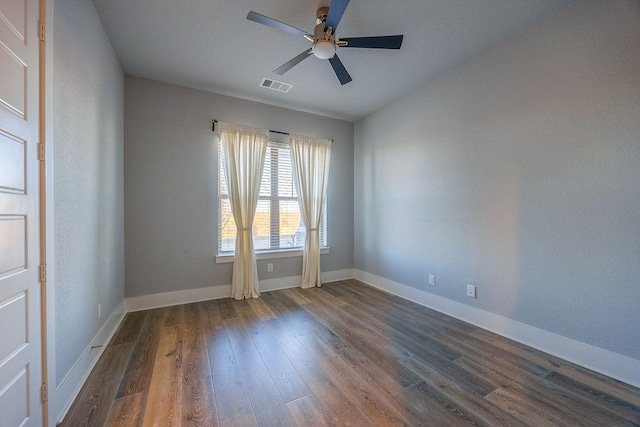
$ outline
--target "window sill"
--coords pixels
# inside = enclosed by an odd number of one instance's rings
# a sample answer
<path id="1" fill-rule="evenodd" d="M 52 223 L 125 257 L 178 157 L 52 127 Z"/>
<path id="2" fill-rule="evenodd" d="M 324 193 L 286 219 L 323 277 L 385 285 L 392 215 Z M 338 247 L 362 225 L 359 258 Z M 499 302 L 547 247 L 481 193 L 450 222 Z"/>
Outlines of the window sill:
<path id="1" fill-rule="evenodd" d="M 273 259 L 285 258 L 294 257 L 302 257 L 303 253 L 303 249 L 295 249 L 291 250 L 279 250 L 259 252 L 256 253 L 256 260 Z M 225 255 L 217 255 L 215 258 L 216 264 L 223 263 L 232 263 L 234 260 L 234 254 Z M 331 251 L 329 247 L 325 247 L 320 249 L 320 254 L 327 254 Z"/>

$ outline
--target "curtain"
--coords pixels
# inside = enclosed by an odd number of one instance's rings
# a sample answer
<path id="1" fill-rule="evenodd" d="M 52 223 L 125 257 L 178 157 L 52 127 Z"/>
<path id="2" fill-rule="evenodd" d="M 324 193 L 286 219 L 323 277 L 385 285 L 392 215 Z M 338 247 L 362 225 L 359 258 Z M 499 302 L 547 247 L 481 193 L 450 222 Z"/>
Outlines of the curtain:
<path id="1" fill-rule="evenodd" d="M 315 286 L 321 286 L 320 271 L 320 235 L 319 230 L 323 206 L 326 200 L 331 144 L 330 140 L 312 138 L 291 134 L 290 139 L 291 159 L 299 206 L 302 220 L 306 229 L 305 244 L 303 254 L 303 266 L 301 288 L 307 288 Z"/>
<path id="2" fill-rule="evenodd" d="M 268 130 L 264 130 L 232 124 L 219 122 L 218 129 L 221 143 L 225 176 L 228 188 L 231 210 L 237 229 L 235 248 L 232 284 L 232 297 L 238 300 L 245 298 L 259 297 L 259 286 L 256 260 L 253 243 L 252 228 L 259 197 L 259 193 L 268 142 Z"/>

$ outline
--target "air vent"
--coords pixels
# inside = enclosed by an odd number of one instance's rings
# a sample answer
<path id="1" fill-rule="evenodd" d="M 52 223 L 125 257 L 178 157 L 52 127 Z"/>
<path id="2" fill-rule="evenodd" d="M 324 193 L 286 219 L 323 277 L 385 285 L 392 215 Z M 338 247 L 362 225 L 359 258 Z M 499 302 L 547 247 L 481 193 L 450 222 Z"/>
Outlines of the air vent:
<path id="1" fill-rule="evenodd" d="M 277 81 L 270 79 L 264 78 L 260 84 L 260 86 L 266 88 L 282 92 L 287 92 L 293 87 L 291 86 L 293 85 L 282 82 Z"/>

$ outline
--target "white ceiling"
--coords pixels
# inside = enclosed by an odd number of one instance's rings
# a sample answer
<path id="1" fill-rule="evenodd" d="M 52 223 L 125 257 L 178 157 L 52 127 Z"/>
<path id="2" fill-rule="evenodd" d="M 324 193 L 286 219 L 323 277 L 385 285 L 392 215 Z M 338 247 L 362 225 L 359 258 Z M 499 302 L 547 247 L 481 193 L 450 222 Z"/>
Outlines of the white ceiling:
<path id="1" fill-rule="evenodd" d="M 354 80 L 344 86 L 340 85 L 328 61 L 310 57 L 282 76 L 275 76 L 270 72 L 311 46 L 305 39 L 247 20 L 245 15 L 252 10 L 312 33 L 315 23 L 315 12 L 318 7 L 329 5 L 328 0 L 93 0 L 96 8 L 125 73 L 180 85 L 354 121 L 365 116 L 423 84 L 442 72 L 468 61 L 481 52 L 567 6 L 572 0 L 351 0 L 337 31 L 338 37 L 351 37 L 405 34 L 401 50 L 383 50 L 338 48 L 338 55 Z M 264 76 L 294 85 L 290 92 L 282 93 L 258 87 Z"/>

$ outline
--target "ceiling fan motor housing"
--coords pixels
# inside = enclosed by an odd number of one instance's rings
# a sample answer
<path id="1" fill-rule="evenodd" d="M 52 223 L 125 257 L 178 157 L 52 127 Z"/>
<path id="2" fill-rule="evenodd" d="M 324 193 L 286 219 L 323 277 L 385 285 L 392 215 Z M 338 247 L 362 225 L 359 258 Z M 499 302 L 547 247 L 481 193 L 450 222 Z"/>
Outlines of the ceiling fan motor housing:
<path id="1" fill-rule="evenodd" d="M 314 30 L 313 55 L 320 59 L 331 59 L 335 54 L 336 49 L 335 42 L 335 38 L 331 28 L 324 29 L 329 7 L 322 7 L 317 10 L 316 19 L 317 24 Z"/>
<path id="2" fill-rule="evenodd" d="M 329 7 L 319 7 L 321 8 L 317 9 L 316 16 L 316 24 L 326 23 L 325 22 L 326 20 L 328 15 Z"/>

